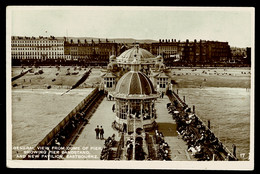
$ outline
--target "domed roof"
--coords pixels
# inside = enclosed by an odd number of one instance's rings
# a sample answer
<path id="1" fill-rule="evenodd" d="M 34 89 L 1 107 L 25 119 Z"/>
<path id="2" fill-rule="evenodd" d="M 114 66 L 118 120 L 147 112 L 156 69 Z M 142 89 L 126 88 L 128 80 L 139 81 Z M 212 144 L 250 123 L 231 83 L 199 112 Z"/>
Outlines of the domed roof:
<path id="1" fill-rule="evenodd" d="M 130 97 L 142 96 L 143 98 L 143 95 L 149 96 L 150 95 L 154 97 L 154 94 L 156 94 L 156 91 L 155 91 L 152 83 L 148 77 L 143 73 L 139 71 L 129 71 L 121 77 L 117 84 L 115 91 L 115 97 L 123 97 L 123 98 L 127 96 Z"/>
<path id="2" fill-rule="evenodd" d="M 129 63 L 133 61 L 135 59 L 136 59 L 141 63 L 152 63 L 148 61 L 150 60 L 148 59 L 152 59 L 152 60 L 156 57 L 148 51 L 142 48 L 140 48 L 135 46 L 133 47 L 132 48 L 125 51 L 118 57 L 117 58 L 117 62 L 125 63 Z"/>

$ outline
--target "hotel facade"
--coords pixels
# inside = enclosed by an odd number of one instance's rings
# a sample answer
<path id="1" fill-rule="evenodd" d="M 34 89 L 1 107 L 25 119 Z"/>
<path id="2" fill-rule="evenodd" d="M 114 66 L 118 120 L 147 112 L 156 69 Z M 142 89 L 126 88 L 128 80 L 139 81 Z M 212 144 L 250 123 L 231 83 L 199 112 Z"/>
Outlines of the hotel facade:
<path id="1" fill-rule="evenodd" d="M 196 41 L 198 40 L 190 41 L 187 39 L 184 43 L 179 40 L 177 42 L 176 39 L 160 39 L 158 43 L 152 43 L 152 45 L 151 50 L 152 54 L 161 55 L 164 59 L 165 63 L 168 65 L 176 61 L 179 61 L 183 63 L 214 63 L 225 62 L 229 60 L 231 56 L 230 46 L 229 46 L 228 42 L 210 41 L 202 40 Z"/>
<path id="2" fill-rule="evenodd" d="M 64 37 L 53 37 L 55 36 L 45 37 L 41 36 L 37 37 L 31 37 L 11 36 L 11 51 L 12 63 L 15 65 L 20 65 L 24 63 L 30 64 L 41 63 L 50 64 L 54 63 L 61 64 L 65 63 L 70 64 L 70 63 L 77 64 L 79 63 L 83 65 L 102 65 L 106 66 L 109 62 L 109 57 L 113 55 L 117 56 L 123 52 L 126 48 L 128 49 L 132 47 L 133 43 L 117 43 L 113 40 L 103 39 L 104 40 L 96 39 L 92 39 Z M 159 55 L 164 59 L 164 63 L 168 66 L 181 65 L 210 65 L 218 63 L 222 64 L 229 63 L 232 58 L 232 52 L 228 42 L 212 41 L 205 40 L 183 41 L 172 39 L 159 39 L 159 42 L 147 43 L 139 43 L 140 47 L 147 50 L 156 56 Z"/>
<path id="3" fill-rule="evenodd" d="M 13 36 L 11 40 L 11 51 L 12 59 L 15 60 L 19 59 L 20 60 L 27 60 L 31 61 L 36 60 L 57 59 L 63 59 L 64 57 L 64 39 L 62 38 L 57 38 L 53 36 L 49 37 L 42 37 L 42 36 L 35 38 L 37 37 L 17 37 Z"/>

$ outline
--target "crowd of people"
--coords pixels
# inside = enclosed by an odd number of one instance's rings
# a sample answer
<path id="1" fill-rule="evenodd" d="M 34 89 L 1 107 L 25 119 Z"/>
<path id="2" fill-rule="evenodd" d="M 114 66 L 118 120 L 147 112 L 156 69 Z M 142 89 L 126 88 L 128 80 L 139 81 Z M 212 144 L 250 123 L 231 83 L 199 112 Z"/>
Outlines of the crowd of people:
<path id="1" fill-rule="evenodd" d="M 105 140 L 104 144 L 105 146 L 102 150 L 100 156 L 100 160 L 109 160 L 109 158 L 111 155 L 112 151 L 111 147 L 114 147 L 116 143 L 115 136 L 115 134 L 113 134 L 110 138 L 110 136 Z"/>
<path id="2" fill-rule="evenodd" d="M 168 143 L 164 140 L 164 137 L 162 132 L 159 132 L 156 128 L 154 137 L 156 144 L 158 144 L 157 156 L 158 160 L 168 161 L 171 160 L 169 152 L 169 147 Z"/>
<path id="3" fill-rule="evenodd" d="M 195 113 L 191 112 L 191 108 L 190 108 L 186 105 L 180 110 L 178 110 L 179 106 L 177 101 L 173 101 L 174 104 L 167 104 L 167 107 L 170 114 L 172 114 L 173 119 L 176 121 L 177 125 L 177 130 L 178 136 L 184 140 L 187 143 L 188 147 L 187 151 L 191 152 L 192 156 L 193 156 L 199 160 L 213 160 L 213 155 L 216 160 L 218 159 L 221 160 L 233 160 L 231 159 L 230 158 L 230 154 L 225 154 L 227 153 L 224 149 L 223 145 L 219 140 L 209 128 L 209 127 L 205 126 L 201 120 L 197 117 Z M 226 156 L 230 159 L 225 159 L 225 155 Z"/>

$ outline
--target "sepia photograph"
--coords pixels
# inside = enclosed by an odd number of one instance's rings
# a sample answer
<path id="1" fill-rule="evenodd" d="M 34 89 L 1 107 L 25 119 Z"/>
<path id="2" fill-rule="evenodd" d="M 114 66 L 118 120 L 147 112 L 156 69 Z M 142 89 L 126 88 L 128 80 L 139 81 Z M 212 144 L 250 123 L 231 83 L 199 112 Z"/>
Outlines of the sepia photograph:
<path id="1" fill-rule="evenodd" d="M 255 9 L 251 7 L 209 7 L 117 6 L 7 6 L 6 11 L 6 81 L 7 111 L 6 120 L 7 144 L 6 165 L 10 168 L 88 168 L 121 169 L 189 169 L 216 170 L 254 170 L 254 111 Z"/>

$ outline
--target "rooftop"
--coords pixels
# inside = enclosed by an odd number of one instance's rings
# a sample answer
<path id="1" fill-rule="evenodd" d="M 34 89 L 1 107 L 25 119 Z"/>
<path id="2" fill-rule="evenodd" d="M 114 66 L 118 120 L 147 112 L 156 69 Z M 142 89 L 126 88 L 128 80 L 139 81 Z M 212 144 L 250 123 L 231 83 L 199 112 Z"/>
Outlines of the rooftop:
<path id="1" fill-rule="evenodd" d="M 123 63 L 127 64 L 133 62 L 135 59 L 141 63 L 150 63 L 151 60 L 155 60 L 155 56 L 145 49 L 141 48 L 140 48 L 137 46 L 132 47 L 132 48 L 125 51 L 119 56 L 117 58 L 117 62 L 119 63 Z"/>
<path id="2" fill-rule="evenodd" d="M 148 96 L 150 95 L 154 97 L 154 94 L 156 94 L 156 91 L 155 91 L 152 83 L 148 77 L 143 73 L 139 71 L 129 71 L 121 77 L 117 84 L 115 91 L 116 97 L 120 97 L 121 98 L 120 96 L 124 97 L 128 96 L 136 97 L 136 95 L 139 95 L 144 96 L 144 95 Z"/>

